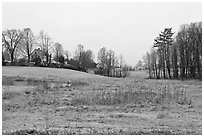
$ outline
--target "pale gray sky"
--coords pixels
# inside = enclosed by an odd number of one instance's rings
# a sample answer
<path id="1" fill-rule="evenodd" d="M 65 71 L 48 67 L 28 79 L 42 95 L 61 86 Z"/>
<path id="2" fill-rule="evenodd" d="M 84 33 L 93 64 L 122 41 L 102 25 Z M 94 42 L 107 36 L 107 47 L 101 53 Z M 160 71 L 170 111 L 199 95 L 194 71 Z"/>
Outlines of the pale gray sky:
<path id="1" fill-rule="evenodd" d="M 32 29 L 35 35 L 38 35 L 41 30 L 45 31 L 54 41 L 62 44 L 65 50 L 73 52 L 78 44 L 84 45 L 86 49 L 90 49 L 95 53 L 95 59 L 100 48 L 104 46 L 108 49 L 112 49 L 118 54 L 122 54 L 127 63 L 134 66 L 138 60 L 141 60 L 143 55 L 149 50 L 153 43 L 153 41 L 165 27 L 172 27 L 174 32 L 178 31 L 180 25 L 193 22 L 202 21 L 202 3 L 192 3 L 188 2 L 184 3 L 180 3 L 176 2 L 172 3 L 167 2 L 163 3 L 154 2 L 154 3 L 147 2 L 143 3 L 125 3 L 117 2 L 109 3 L 100 2 L 94 3 L 88 2 L 84 3 L 80 2 L 76 3 L 41 3 L 43 2 L 35 3 L 19 3 L 10 2 L 2 4 L 2 29 L 22 29 L 28 27 Z"/>

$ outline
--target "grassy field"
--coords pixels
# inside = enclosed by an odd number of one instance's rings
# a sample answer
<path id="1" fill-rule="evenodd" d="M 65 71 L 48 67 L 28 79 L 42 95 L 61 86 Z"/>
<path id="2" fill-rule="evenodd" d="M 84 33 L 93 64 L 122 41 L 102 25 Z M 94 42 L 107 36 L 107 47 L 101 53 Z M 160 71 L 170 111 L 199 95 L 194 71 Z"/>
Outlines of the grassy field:
<path id="1" fill-rule="evenodd" d="M 5 134 L 88 134 L 94 134 L 98 135 L 103 134 L 136 134 L 149 134 L 153 135 L 166 134 L 202 134 L 202 82 L 197 80 L 188 80 L 184 81 L 174 80 L 160 80 L 146 79 L 148 74 L 143 71 L 130 72 L 127 78 L 109 78 L 102 76 L 64 69 L 43 68 L 33 67 L 2 67 L 2 133 Z"/>

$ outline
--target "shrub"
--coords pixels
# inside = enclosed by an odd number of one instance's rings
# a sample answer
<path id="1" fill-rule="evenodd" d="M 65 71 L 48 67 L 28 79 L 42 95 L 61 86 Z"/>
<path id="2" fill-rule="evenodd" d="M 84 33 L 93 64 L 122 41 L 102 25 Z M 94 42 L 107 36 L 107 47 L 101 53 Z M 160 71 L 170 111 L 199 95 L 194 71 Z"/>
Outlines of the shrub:
<path id="1" fill-rule="evenodd" d="M 61 55 L 58 60 L 60 63 L 64 64 L 64 56 Z"/>
<path id="2" fill-rule="evenodd" d="M 17 64 L 20 66 L 25 66 L 26 62 L 26 59 L 25 58 L 21 58 L 19 59 Z"/>
<path id="3" fill-rule="evenodd" d="M 35 66 L 40 66 L 41 62 L 41 58 L 38 56 L 37 56 L 31 60 L 31 62 L 35 62 Z"/>

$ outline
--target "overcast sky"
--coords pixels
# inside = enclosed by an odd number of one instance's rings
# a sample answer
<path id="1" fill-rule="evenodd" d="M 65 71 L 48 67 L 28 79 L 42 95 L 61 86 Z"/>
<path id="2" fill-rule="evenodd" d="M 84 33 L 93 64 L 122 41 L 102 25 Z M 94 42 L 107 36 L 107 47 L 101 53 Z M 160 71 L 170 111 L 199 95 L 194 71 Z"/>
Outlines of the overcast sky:
<path id="1" fill-rule="evenodd" d="M 116 2 L 112 3 L 80 3 L 82 2 L 74 3 L 18 3 L 2 3 L 2 29 L 22 29 L 27 27 L 31 28 L 35 35 L 38 35 L 41 30 L 47 33 L 52 38 L 54 42 L 58 42 L 62 44 L 65 50 L 67 50 L 72 53 L 76 48 L 78 44 L 84 45 L 85 49 L 89 49 L 93 51 L 96 59 L 99 48 L 105 47 L 114 50 L 117 55 L 121 53 L 128 64 L 134 66 L 138 60 L 141 60 L 143 55 L 150 50 L 154 40 L 165 27 L 172 27 L 173 32 L 178 32 L 180 25 L 193 22 L 202 21 L 202 3 L 189 3 L 191 2 L 181 3 L 176 2 L 174 3 L 152 3 L 148 2 L 144 3 L 120 3 Z"/>

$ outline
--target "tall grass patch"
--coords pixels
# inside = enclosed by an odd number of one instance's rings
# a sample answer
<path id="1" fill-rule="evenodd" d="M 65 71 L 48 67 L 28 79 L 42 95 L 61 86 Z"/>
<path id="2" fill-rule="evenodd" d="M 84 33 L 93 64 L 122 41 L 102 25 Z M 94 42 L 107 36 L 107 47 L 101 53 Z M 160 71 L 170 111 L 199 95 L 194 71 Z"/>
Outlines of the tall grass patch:
<path id="1" fill-rule="evenodd" d="M 157 105 L 158 104 L 162 105 L 165 104 L 172 103 L 176 103 L 182 105 L 191 104 L 191 99 L 187 98 L 186 91 L 182 88 L 177 87 L 172 89 L 169 88 L 165 86 L 164 87 L 154 91 L 152 90 L 146 89 L 140 90 L 136 90 L 129 88 L 130 89 L 116 90 L 102 90 L 92 91 L 86 92 L 82 94 L 75 94 L 69 102 L 68 104 L 71 105 L 119 105 L 124 104 L 122 105 L 131 104 L 135 104 L 148 103 Z"/>

